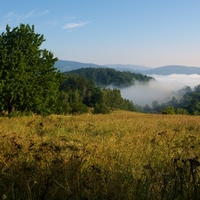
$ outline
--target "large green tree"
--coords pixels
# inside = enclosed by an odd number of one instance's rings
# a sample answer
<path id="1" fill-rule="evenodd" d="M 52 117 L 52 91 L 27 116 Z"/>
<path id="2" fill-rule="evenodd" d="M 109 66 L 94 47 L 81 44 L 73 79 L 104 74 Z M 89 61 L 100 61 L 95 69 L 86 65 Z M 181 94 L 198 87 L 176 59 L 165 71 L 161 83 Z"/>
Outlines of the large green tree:
<path id="1" fill-rule="evenodd" d="M 53 53 L 44 49 L 40 49 L 40 47 L 45 40 L 43 35 L 35 33 L 34 26 L 22 24 L 19 26 L 11 29 L 7 24 L 6 31 L 0 35 L 0 111 L 4 110 L 10 113 L 16 110 L 22 112 L 27 111 L 31 111 L 35 113 L 50 113 L 55 111 L 57 102 L 57 98 L 59 94 L 59 86 L 62 80 L 62 75 L 58 70 L 53 67 L 58 58 L 54 58 Z"/>

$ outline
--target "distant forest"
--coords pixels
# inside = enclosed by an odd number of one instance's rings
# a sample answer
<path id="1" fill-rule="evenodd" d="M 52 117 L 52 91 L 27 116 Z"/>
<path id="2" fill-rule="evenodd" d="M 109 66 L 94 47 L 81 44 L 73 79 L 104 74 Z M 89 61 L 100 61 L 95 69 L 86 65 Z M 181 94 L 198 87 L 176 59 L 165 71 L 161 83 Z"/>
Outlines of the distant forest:
<path id="1" fill-rule="evenodd" d="M 143 107 L 138 105 L 134 105 L 134 102 L 122 98 L 120 92 L 120 87 L 127 87 L 134 84 L 137 81 L 144 83 L 148 83 L 150 80 L 154 80 L 153 78 L 145 75 L 128 72 L 121 72 L 114 69 L 108 68 L 82 68 L 80 69 L 74 70 L 64 73 L 67 77 L 64 84 L 61 88 L 62 91 L 64 85 L 67 86 L 64 90 L 66 92 L 72 89 L 73 91 L 78 90 L 80 94 L 87 93 L 93 96 L 82 95 L 83 103 L 88 106 L 95 106 L 95 101 L 91 99 L 99 99 L 100 102 L 96 101 L 102 106 L 103 105 L 110 108 L 116 108 L 147 113 L 177 114 L 200 115 L 200 85 L 198 85 L 192 90 L 188 85 L 175 93 L 173 97 L 164 103 L 160 103 L 156 100 L 152 102 L 152 105 L 147 105 Z M 105 88 L 111 85 L 117 88 L 112 90 L 108 88 L 106 90 Z M 101 97 L 96 97 L 98 90 Z M 89 85 L 87 86 L 83 83 L 83 79 Z M 98 112 L 106 112 L 101 109 L 100 108 Z M 87 89 L 93 86 L 93 89 L 89 90 Z M 91 102 L 89 103 L 88 98 Z M 95 86 L 97 88 L 94 90 Z M 83 91 L 87 91 L 86 93 Z"/>
<path id="2" fill-rule="evenodd" d="M 127 87 L 131 85 L 134 85 L 136 81 L 142 82 L 145 83 L 149 82 L 151 80 L 155 80 L 155 79 L 149 76 L 144 75 L 137 73 L 126 72 L 116 71 L 115 69 L 109 68 L 82 68 L 80 69 L 74 70 L 66 72 L 63 73 L 66 75 L 73 74 L 80 75 L 84 77 L 93 81 L 97 86 L 104 87 L 110 85 L 112 85 L 118 87 Z"/>
<path id="3" fill-rule="evenodd" d="M 174 92 L 174 96 L 169 100 L 165 103 L 160 103 L 157 101 L 156 100 L 152 102 L 152 105 L 147 105 L 143 107 L 136 105 L 135 106 L 138 111 L 148 113 L 153 113 L 172 114 L 183 114 L 196 115 L 200 115 L 200 84 L 193 88 L 192 90 L 192 88 L 188 86 L 186 86 L 178 91 L 176 92 Z"/>
<path id="4" fill-rule="evenodd" d="M 149 81 L 154 79 L 145 75 L 127 72 L 121 72 L 114 69 L 108 68 L 82 68 L 80 69 L 64 72 L 65 78 L 63 82 L 60 86 L 60 113 L 71 114 L 88 112 L 92 110 L 93 113 L 110 113 L 114 109 L 119 109 L 131 111 L 136 111 L 135 107 L 133 102 L 127 99 L 123 99 L 119 87 L 126 87 L 132 85 L 137 81 L 144 83 L 148 83 Z M 107 87 L 111 85 L 117 88 L 111 89 Z"/>
<path id="5" fill-rule="evenodd" d="M 60 113 L 67 114 L 75 114 L 89 112 L 96 113 L 94 114 L 103 113 L 103 114 L 110 113 L 114 109 L 119 109 L 132 111 L 136 111 L 135 107 L 132 101 L 122 98 L 121 94 L 119 89 L 113 89 L 105 88 L 103 89 L 95 85 L 94 81 L 88 79 L 83 76 L 75 74 L 68 74 L 63 82 L 60 86 Z"/>

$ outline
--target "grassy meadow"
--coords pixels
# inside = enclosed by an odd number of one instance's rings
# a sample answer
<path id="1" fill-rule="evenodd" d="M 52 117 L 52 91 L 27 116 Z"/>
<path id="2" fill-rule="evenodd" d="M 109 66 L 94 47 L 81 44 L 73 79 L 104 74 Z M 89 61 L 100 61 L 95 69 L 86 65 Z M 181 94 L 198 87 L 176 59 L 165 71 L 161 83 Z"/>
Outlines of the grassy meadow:
<path id="1" fill-rule="evenodd" d="M 145 114 L 121 111 L 115 111 L 107 115 L 100 115 L 86 114 L 74 116 L 63 116 L 53 115 L 45 117 L 36 116 L 8 118 L 4 117 L 0 118 L 0 199 L 25 199 L 29 200 L 42 199 L 89 199 L 106 199 L 110 200 L 123 199 L 139 200 L 162 199 L 162 200 L 169 199 L 200 199 L 200 179 L 199 175 L 200 164 L 199 160 L 200 154 L 200 116 L 168 115 Z"/>

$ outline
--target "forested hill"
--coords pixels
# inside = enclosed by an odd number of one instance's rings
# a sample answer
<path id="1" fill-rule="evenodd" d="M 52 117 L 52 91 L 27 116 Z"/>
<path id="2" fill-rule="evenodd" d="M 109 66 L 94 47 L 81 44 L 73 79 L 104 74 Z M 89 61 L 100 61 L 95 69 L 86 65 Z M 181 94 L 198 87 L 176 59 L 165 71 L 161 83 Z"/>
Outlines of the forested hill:
<path id="1" fill-rule="evenodd" d="M 96 85 L 101 86 L 107 86 L 112 84 L 113 86 L 122 87 L 126 87 L 132 85 L 137 81 L 145 83 L 149 82 L 151 80 L 155 80 L 152 77 L 136 73 L 126 72 L 116 71 L 115 69 L 109 68 L 80 68 L 80 69 L 64 72 L 65 75 L 74 74 L 80 75 L 86 77 L 84 78 L 90 79 L 95 82 Z"/>

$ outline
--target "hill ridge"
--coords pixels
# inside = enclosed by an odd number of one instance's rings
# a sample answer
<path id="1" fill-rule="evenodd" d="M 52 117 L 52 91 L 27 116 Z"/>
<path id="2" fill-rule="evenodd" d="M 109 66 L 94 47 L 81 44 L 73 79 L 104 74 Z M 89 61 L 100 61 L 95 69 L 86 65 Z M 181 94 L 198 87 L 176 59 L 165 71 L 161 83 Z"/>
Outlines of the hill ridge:
<path id="1" fill-rule="evenodd" d="M 119 64 L 113 64 L 101 65 L 90 63 L 84 63 L 75 61 L 63 60 L 59 60 L 55 63 L 55 67 L 57 68 L 62 72 L 66 72 L 82 68 L 86 68 L 90 67 L 95 68 L 112 68 L 119 71 L 127 71 L 149 75 L 155 74 L 160 75 L 180 74 L 185 74 L 187 75 L 196 74 L 200 75 L 200 67 L 194 66 L 174 65 L 167 65 L 159 67 L 153 68 L 141 65 Z"/>

